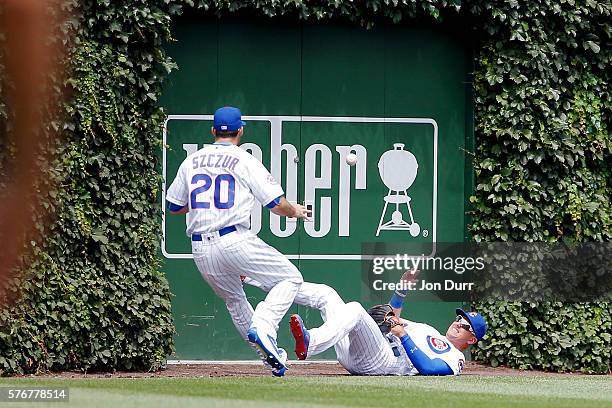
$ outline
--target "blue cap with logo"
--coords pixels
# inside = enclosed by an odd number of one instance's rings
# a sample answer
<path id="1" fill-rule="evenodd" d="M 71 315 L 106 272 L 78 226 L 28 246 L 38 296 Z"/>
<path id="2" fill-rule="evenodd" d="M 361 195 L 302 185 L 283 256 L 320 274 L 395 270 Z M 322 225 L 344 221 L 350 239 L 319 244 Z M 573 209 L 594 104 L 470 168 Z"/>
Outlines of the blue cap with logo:
<path id="1" fill-rule="evenodd" d="M 467 312 L 459 308 L 455 310 L 458 316 L 463 316 L 470 324 L 474 330 L 475 336 L 479 341 L 485 336 L 487 328 L 486 322 L 484 318 L 480 313 L 474 312 Z"/>
<path id="2" fill-rule="evenodd" d="M 229 107 L 223 107 L 216 110 L 214 116 L 214 122 L 213 127 L 218 131 L 236 131 L 246 124 L 245 122 L 241 120 L 241 111 L 237 108 L 227 106 Z"/>

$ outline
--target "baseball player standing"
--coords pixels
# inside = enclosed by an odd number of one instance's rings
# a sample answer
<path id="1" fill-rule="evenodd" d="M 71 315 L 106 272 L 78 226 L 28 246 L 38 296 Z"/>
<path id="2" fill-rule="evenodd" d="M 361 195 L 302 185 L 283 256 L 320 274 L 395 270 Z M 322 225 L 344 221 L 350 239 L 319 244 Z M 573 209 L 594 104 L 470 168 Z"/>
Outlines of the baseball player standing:
<path id="1" fill-rule="evenodd" d="M 276 345 L 276 335 L 279 323 L 291 305 L 303 281 L 301 273 L 287 258 L 274 248 L 265 243 L 250 231 L 250 213 L 256 199 L 277 215 L 304 219 L 308 217 L 306 210 L 302 205 L 288 203 L 280 185 L 257 159 L 239 147 L 245 123 L 241 119 L 241 111 L 233 107 L 222 107 L 215 112 L 212 132 L 215 142 L 188 156 L 179 167 L 176 177 L 167 192 L 166 198 L 169 210 L 174 214 L 188 214 L 186 234 L 191 238 L 194 261 L 203 277 L 219 297 L 224 300 L 235 325 L 241 335 L 253 345 L 276 376 L 282 376 L 286 370 L 286 353 Z M 243 290 L 240 275 L 246 276 L 264 284 L 270 288 L 265 299 L 253 310 Z"/>
<path id="2" fill-rule="evenodd" d="M 353 374 L 368 375 L 459 375 L 463 369 L 465 362 L 462 351 L 483 338 L 486 332 L 486 322 L 478 312 L 466 312 L 461 309 L 456 309 L 457 318 L 449 327 L 444 336 L 431 326 L 399 318 L 407 291 L 396 291 L 388 305 L 379 305 L 367 311 L 357 302 L 344 303 L 334 290 L 326 292 L 325 299 L 319 300 L 324 324 L 317 328 L 306 330 L 300 315 L 291 315 L 290 328 L 296 342 L 295 352 L 299 360 L 304 360 L 308 356 L 316 355 L 334 346 L 340 364 Z M 375 322 L 374 316 L 380 309 L 385 311 L 379 322 Z M 306 292 L 309 284 L 305 283 L 299 292 Z"/>

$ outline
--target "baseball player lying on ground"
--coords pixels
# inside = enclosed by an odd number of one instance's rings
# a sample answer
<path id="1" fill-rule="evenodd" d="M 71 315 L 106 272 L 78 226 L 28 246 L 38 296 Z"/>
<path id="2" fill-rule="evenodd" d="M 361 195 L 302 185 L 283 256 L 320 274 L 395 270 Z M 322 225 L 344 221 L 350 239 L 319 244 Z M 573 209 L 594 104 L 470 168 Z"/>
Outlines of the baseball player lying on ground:
<path id="1" fill-rule="evenodd" d="M 459 375 L 463 369 L 465 360 L 462 351 L 482 338 L 486 331 L 486 323 L 480 314 L 456 309 L 457 318 L 449 327 L 444 337 L 432 326 L 399 318 L 406 292 L 398 291 L 392 297 L 389 305 L 379 305 L 370 309 L 371 316 L 358 302 L 344 303 L 335 290 L 326 285 L 304 282 L 294 300 L 296 304 L 312 307 L 320 310 L 324 325 L 307 331 L 299 315 L 291 315 L 290 328 L 296 342 L 296 354 L 298 359 L 302 360 L 334 347 L 340 364 L 352 374 L 367 375 Z M 267 290 L 266 286 L 247 278 L 245 283 Z"/>

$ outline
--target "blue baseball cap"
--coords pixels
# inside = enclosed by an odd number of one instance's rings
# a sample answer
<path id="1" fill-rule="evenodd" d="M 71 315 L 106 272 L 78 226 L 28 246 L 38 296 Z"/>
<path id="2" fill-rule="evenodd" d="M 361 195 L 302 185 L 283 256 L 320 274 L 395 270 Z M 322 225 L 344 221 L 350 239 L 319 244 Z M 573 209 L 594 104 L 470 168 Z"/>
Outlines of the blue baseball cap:
<path id="1" fill-rule="evenodd" d="M 486 322 L 483 316 L 479 313 L 473 311 L 471 312 L 467 312 L 459 308 L 456 309 L 456 314 L 465 318 L 470 324 L 474 330 L 475 336 L 479 341 L 485 336 L 487 328 Z"/>
<path id="2" fill-rule="evenodd" d="M 236 131 L 246 124 L 245 122 L 241 120 L 241 112 L 238 108 L 232 107 L 223 107 L 216 110 L 214 116 L 214 128 L 218 131 Z"/>

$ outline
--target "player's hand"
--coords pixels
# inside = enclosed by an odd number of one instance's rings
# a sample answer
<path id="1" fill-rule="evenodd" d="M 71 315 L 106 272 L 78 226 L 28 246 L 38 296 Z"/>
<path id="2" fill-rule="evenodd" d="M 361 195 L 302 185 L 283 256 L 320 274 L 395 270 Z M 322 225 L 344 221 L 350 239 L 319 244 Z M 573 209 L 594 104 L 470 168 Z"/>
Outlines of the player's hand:
<path id="1" fill-rule="evenodd" d="M 294 218 L 303 219 L 309 222 L 310 218 L 308 218 L 312 215 L 310 211 L 304 206 L 296 203 L 291 205 L 294 207 L 295 212 L 293 216 Z"/>
<path id="2" fill-rule="evenodd" d="M 406 332 L 404 327 L 398 320 L 398 324 L 394 325 L 390 330 L 392 334 L 398 337 L 403 337 L 401 336 L 406 335 Z M 398 318 L 396 317 L 395 317 L 396 319 Z"/>

